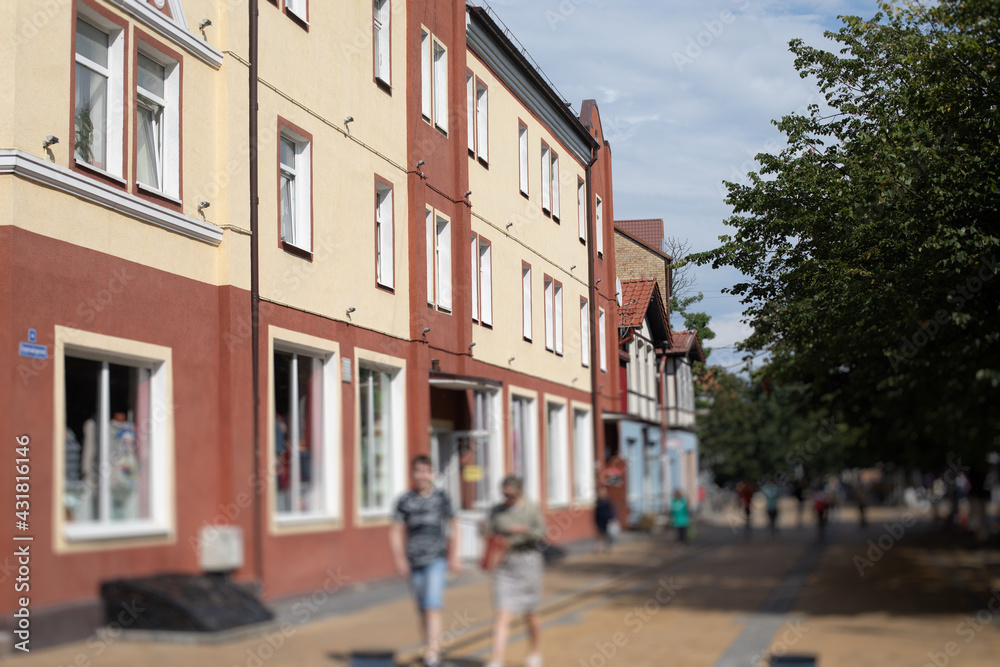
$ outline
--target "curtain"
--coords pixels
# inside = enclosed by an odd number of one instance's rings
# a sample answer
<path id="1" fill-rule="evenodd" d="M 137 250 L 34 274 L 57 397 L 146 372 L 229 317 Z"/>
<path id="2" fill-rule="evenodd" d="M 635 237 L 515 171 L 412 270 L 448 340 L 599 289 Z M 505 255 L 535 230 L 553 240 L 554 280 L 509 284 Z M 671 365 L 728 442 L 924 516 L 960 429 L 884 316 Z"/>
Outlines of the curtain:
<path id="1" fill-rule="evenodd" d="M 158 190 L 161 189 L 159 157 L 161 152 L 160 148 L 160 111 L 152 109 L 141 103 L 137 106 L 137 180 L 142 184 Z"/>
<path id="2" fill-rule="evenodd" d="M 101 168 L 106 168 L 107 88 L 107 78 L 78 63 L 76 67 L 75 98 L 75 156 L 82 161 Z"/>

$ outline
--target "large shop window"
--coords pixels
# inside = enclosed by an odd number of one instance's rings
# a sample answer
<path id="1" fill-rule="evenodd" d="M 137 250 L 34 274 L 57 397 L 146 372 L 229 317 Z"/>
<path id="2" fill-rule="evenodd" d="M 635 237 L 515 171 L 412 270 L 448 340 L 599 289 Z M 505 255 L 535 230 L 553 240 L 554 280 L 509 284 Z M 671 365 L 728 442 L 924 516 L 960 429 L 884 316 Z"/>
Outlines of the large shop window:
<path id="1" fill-rule="evenodd" d="M 358 377 L 360 432 L 361 504 L 362 512 L 368 514 L 388 514 L 394 494 L 398 491 L 395 472 L 405 454 L 399 447 L 405 426 L 401 412 L 401 403 L 398 370 L 364 363 L 359 366 Z"/>
<path id="2" fill-rule="evenodd" d="M 511 402 L 511 418 L 513 474 L 520 476 L 524 481 L 525 494 L 530 500 L 538 502 L 540 498 L 538 469 L 539 469 L 537 441 L 537 418 L 534 399 L 521 396 L 513 396 Z"/>
<path id="3" fill-rule="evenodd" d="M 277 494 L 277 513 L 283 516 L 314 515 L 324 512 L 325 485 L 330 483 L 323 474 L 326 467 L 327 446 L 324 440 L 326 416 L 324 412 L 325 369 L 326 359 L 275 349 L 274 354 L 275 450 L 275 470 Z"/>
<path id="4" fill-rule="evenodd" d="M 566 408 L 565 404 L 549 402 L 547 406 L 547 501 L 550 506 L 565 505 L 569 503 L 569 465 L 568 446 L 566 434 Z"/>
<path id="5" fill-rule="evenodd" d="M 67 350 L 64 359 L 65 443 L 63 452 L 65 532 L 68 539 L 97 539 L 167 532 L 167 498 L 169 479 L 167 448 L 170 423 L 165 362 L 161 360 L 140 360 L 86 350 Z"/>
<path id="6" fill-rule="evenodd" d="M 595 461 L 596 457 L 593 448 L 590 412 L 586 410 L 573 409 L 573 467 L 574 473 L 573 496 L 575 502 L 584 503 L 592 501 L 594 496 L 595 476 Z"/>
<path id="7" fill-rule="evenodd" d="M 95 16 L 88 20 L 78 19 L 76 27 L 74 133 L 74 156 L 76 161 L 104 171 L 118 178 L 123 178 L 124 105 L 123 100 L 123 85 L 125 29 Z"/>

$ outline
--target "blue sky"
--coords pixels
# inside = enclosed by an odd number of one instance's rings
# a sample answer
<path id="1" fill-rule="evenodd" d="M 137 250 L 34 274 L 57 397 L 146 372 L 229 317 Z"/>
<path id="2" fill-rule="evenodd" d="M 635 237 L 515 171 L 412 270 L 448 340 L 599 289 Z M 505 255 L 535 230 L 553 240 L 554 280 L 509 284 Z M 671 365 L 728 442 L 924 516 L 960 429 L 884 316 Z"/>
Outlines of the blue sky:
<path id="1" fill-rule="evenodd" d="M 779 150 L 781 136 L 769 121 L 823 100 L 814 85 L 798 76 L 787 44 L 795 36 L 814 46 L 829 45 L 822 32 L 840 28 L 839 15 L 873 16 L 878 9 L 875 1 L 715 0 L 688 3 L 677 0 L 488 0 L 490 6 L 576 110 L 585 98 L 597 99 L 613 156 L 615 219 L 664 218 L 666 234 L 690 241 L 693 251 L 711 250 L 728 228 L 722 223 L 731 212 L 724 202 L 723 180 L 745 180 L 745 174 L 755 168 L 754 154 Z M 731 366 L 740 360 L 730 347 L 750 332 L 741 322 L 742 308 L 737 298 L 719 292 L 740 279 L 736 271 L 694 267 L 695 288 L 704 293 L 703 310 L 713 316 L 711 326 L 717 333 L 710 362 Z"/>

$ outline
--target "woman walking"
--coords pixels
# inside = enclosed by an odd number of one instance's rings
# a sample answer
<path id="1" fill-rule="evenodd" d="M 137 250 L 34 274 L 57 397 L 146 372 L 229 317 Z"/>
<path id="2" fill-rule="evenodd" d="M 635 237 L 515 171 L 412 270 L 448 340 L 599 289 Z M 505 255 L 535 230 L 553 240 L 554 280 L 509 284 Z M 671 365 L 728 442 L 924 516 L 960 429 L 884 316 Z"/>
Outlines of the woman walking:
<path id="1" fill-rule="evenodd" d="M 524 614 L 529 644 L 525 667 L 541 667 L 542 661 L 539 650 L 540 632 L 540 620 L 537 611 L 541 598 L 543 558 L 540 548 L 545 537 L 545 521 L 538 507 L 523 498 L 523 479 L 511 475 L 504 478 L 501 486 L 505 501 L 493 508 L 485 528 L 487 544 L 491 535 L 501 535 L 507 540 L 507 551 L 493 573 L 493 592 L 495 612 L 492 655 L 487 667 L 499 667 L 503 666 L 511 619 L 514 614 Z"/>
<path id="2" fill-rule="evenodd" d="M 670 510 L 672 517 L 672 524 L 676 528 L 678 542 L 683 544 L 687 542 L 687 534 L 690 523 L 690 518 L 687 500 L 681 490 L 674 490 L 674 496 L 670 505 Z"/>

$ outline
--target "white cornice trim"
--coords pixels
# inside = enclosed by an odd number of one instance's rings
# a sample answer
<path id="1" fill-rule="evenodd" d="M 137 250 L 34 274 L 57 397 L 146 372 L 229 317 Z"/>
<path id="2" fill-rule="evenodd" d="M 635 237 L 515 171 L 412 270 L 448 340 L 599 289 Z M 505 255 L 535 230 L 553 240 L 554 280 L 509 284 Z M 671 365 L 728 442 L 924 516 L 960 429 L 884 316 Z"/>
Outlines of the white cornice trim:
<path id="1" fill-rule="evenodd" d="M 223 239 L 223 231 L 215 226 L 192 217 L 163 208 L 91 178 L 19 150 L 0 149 L 0 175 L 11 174 L 30 180 L 105 207 L 122 214 L 196 240 L 218 246 Z"/>
<path id="2" fill-rule="evenodd" d="M 177 11 L 181 3 L 170 2 L 171 10 L 177 23 L 172 22 L 167 16 L 142 0 L 109 0 L 109 2 L 171 39 L 187 51 L 214 68 L 219 70 L 223 61 L 222 53 L 190 31 L 184 23 L 183 10 Z"/>

